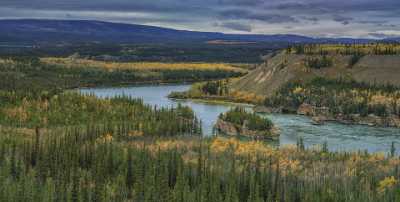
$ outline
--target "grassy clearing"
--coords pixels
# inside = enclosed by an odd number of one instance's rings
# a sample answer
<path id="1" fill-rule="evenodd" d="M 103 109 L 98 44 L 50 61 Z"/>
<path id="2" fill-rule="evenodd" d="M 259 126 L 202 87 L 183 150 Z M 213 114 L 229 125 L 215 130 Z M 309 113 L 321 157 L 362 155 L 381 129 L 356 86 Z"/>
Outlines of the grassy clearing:
<path id="1" fill-rule="evenodd" d="M 148 62 L 129 62 L 125 63 L 119 62 L 106 62 L 98 61 L 83 59 L 59 58 L 41 58 L 41 61 L 46 64 L 57 65 L 62 65 L 69 68 L 84 67 L 105 69 L 110 71 L 115 70 L 123 70 L 146 71 L 180 71 L 184 70 L 189 71 L 217 71 L 240 72 L 245 73 L 247 71 L 242 68 L 234 65 L 223 63 L 170 63 Z"/>

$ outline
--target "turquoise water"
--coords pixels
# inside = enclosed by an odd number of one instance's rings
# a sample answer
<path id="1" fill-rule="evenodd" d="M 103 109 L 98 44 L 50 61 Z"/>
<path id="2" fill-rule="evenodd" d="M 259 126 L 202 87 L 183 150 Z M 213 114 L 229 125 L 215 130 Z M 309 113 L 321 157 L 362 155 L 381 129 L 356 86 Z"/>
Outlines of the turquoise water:
<path id="1" fill-rule="evenodd" d="M 400 154 L 400 129 L 392 128 L 386 128 L 330 123 L 320 126 L 311 125 L 311 120 L 307 117 L 295 115 L 271 114 L 269 115 L 263 115 L 271 119 L 281 130 L 281 134 L 279 142 L 280 145 L 295 144 L 299 137 L 303 137 L 305 145 L 309 147 L 321 145 L 326 141 L 328 144 L 328 148 L 333 151 L 351 151 L 366 150 L 370 152 L 389 152 L 392 142 L 395 142 L 397 153 Z M 167 98 L 168 94 L 173 91 L 184 91 L 190 88 L 190 85 L 159 85 L 157 86 L 144 86 L 122 87 L 96 88 L 84 88 L 79 91 L 85 94 L 93 94 L 101 98 L 124 95 L 138 98 L 142 98 L 145 103 L 162 107 L 173 107 L 180 103 L 191 107 L 199 118 L 202 119 L 204 135 L 212 135 L 212 128 L 219 114 L 225 112 L 235 105 L 229 104 L 220 104 L 192 101 L 172 100 Z"/>

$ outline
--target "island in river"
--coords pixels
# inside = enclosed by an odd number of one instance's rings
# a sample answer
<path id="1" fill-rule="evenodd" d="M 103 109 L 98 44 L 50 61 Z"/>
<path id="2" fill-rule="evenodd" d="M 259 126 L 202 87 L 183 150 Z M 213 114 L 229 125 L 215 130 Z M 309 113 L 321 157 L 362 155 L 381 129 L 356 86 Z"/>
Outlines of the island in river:
<path id="1" fill-rule="evenodd" d="M 254 140 L 279 140 L 279 130 L 268 118 L 259 116 L 258 114 L 248 112 L 245 108 L 241 107 L 236 107 L 231 109 L 225 113 L 221 113 L 215 125 L 215 129 L 217 130 L 218 134 L 233 136 L 242 136 L 250 138 Z"/>

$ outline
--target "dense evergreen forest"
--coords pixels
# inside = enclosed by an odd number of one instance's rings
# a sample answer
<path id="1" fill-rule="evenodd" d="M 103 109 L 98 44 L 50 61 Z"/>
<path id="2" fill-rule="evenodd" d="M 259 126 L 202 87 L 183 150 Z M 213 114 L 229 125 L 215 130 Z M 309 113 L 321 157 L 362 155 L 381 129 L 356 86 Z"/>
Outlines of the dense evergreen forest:
<path id="1" fill-rule="evenodd" d="M 265 118 L 262 117 L 254 113 L 247 112 L 244 107 L 235 107 L 227 112 L 220 115 L 219 117 L 220 119 L 241 127 L 246 123 L 246 127 L 250 130 L 259 131 L 268 131 L 272 129 L 273 124 L 269 119 Z"/>
<path id="2" fill-rule="evenodd" d="M 124 125 L 64 129 L 62 133 L 54 133 L 44 136 L 38 134 L 26 137 L 17 135 L 12 131 L 2 133 L 0 144 L 0 201 L 180 201 L 184 202 L 189 201 L 247 201 L 252 202 L 269 201 L 398 201 L 400 196 L 398 179 L 400 175 L 399 168 L 400 162 L 398 158 L 386 157 L 382 154 L 352 153 L 329 153 L 326 148 L 306 150 L 300 145 L 275 149 L 260 142 L 244 142 L 232 139 L 215 138 L 211 139 L 185 138 L 161 139 L 150 139 L 131 133 L 129 127 Z"/>
<path id="3" fill-rule="evenodd" d="M 52 57 L 67 57 L 75 53 L 78 53 L 83 56 L 94 60 L 122 62 L 139 62 L 143 61 L 148 62 L 199 62 L 222 63 L 248 63 L 255 64 L 263 62 L 261 56 L 280 49 L 286 47 L 288 43 L 270 43 L 212 44 L 204 42 L 202 43 L 185 43 L 179 44 L 175 43 L 147 44 L 124 44 L 94 43 L 70 44 L 55 45 L 45 44 L 38 46 L 33 46 L 26 44 L 16 45 L 12 43 L 0 48 L 0 56 L 6 57 L 21 56 Z"/>
<path id="4" fill-rule="evenodd" d="M 127 72 L 113 69 L 82 67 L 67 68 L 62 65 L 53 65 L 33 57 L 0 60 L 0 166 L 0 201 L 69 201 L 73 202 L 100 201 L 183 201 L 269 202 L 276 201 L 364 201 L 400 201 L 400 161 L 393 146 L 390 154 L 370 154 L 366 152 L 347 153 L 343 152 L 329 152 L 328 144 L 321 148 L 305 148 L 300 139 L 297 146 L 275 148 L 262 142 L 212 137 L 208 138 L 202 137 L 201 123 L 190 108 L 181 106 L 166 109 L 144 104 L 142 100 L 123 97 L 100 99 L 92 95 L 81 95 L 68 89 L 75 87 L 90 85 L 108 85 L 114 82 L 120 84 L 125 82 Z M 371 86 L 342 81 L 317 80 L 321 87 L 318 92 L 325 92 L 325 88 L 337 89 L 337 94 L 362 92 L 372 96 L 386 96 L 388 92 L 398 92 L 396 88 Z M 285 88 L 292 91 L 283 91 L 272 104 L 295 104 L 299 101 L 293 91 L 299 93 L 308 88 L 306 84 L 294 84 Z M 229 80 L 202 83 L 198 89 L 209 94 L 222 95 L 236 93 L 224 90 Z M 272 123 L 246 114 L 245 119 L 253 120 L 252 128 L 270 128 Z M 232 110 L 227 119 L 240 123 L 243 121 L 243 111 Z M 305 91 L 304 96 L 325 94 Z M 375 100 L 367 97 L 368 107 Z M 307 100 L 323 100 L 321 96 Z M 223 76 L 233 76 L 224 72 Z M 191 71 L 194 76 L 198 71 Z"/>
<path id="5" fill-rule="evenodd" d="M 328 107 L 329 111 L 334 115 L 341 114 L 348 116 L 352 114 L 357 114 L 361 116 L 366 116 L 373 114 L 382 117 L 393 115 L 400 117 L 400 89 L 394 86 L 388 85 L 377 85 L 358 82 L 350 79 L 341 78 L 339 79 L 329 79 L 320 77 L 308 82 L 290 82 L 284 86 L 272 96 L 265 100 L 265 105 L 272 107 L 282 107 L 290 109 L 297 109 L 301 104 L 306 103 L 318 107 Z"/>
<path id="6" fill-rule="evenodd" d="M 240 67 L 219 63 L 114 63 L 100 62 L 89 60 L 74 59 L 74 57 L 68 58 L 48 58 L 26 57 L 13 57 L 9 58 L 0 59 L 0 67 L 2 71 L 0 73 L 1 79 L 0 84 L 3 89 L 23 89 L 28 88 L 39 92 L 44 85 L 46 88 L 61 89 L 85 86 L 114 85 L 124 85 L 142 83 L 148 83 L 198 81 L 234 77 L 240 76 L 246 73 L 246 70 Z"/>
<path id="7" fill-rule="evenodd" d="M 330 55 L 334 54 L 343 55 L 396 55 L 400 54 L 400 43 L 372 43 L 370 44 L 299 44 L 287 47 L 285 52 L 289 54 L 296 54 L 317 55 Z"/>

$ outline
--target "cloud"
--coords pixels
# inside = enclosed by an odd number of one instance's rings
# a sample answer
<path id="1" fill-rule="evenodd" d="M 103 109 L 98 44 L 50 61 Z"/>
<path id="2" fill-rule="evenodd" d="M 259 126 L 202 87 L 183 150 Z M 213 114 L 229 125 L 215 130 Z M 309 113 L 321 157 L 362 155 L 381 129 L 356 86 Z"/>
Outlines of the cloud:
<path id="1" fill-rule="evenodd" d="M 252 31 L 252 28 L 250 24 L 246 23 L 230 22 L 225 22 L 221 23 L 215 23 L 214 25 L 218 27 L 222 27 L 237 31 L 250 32 Z"/>
<path id="2" fill-rule="evenodd" d="M 377 33 L 369 33 L 370 36 L 374 38 L 381 39 L 399 38 L 400 38 L 400 33 L 398 34 L 393 34 Z"/>
<path id="3" fill-rule="evenodd" d="M 334 15 L 333 18 L 334 21 L 342 23 L 344 25 L 348 25 L 353 18 L 352 17 L 348 17 L 339 15 Z"/>
<path id="4" fill-rule="evenodd" d="M 164 26 L 173 28 L 203 31 L 218 31 L 231 32 L 242 31 L 260 34 L 274 34 L 278 33 L 297 34 L 317 36 L 336 36 L 373 37 L 370 33 L 379 33 L 386 30 L 397 30 L 400 26 L 400 0 L 337 0 L 333 1 L 321 0 L 84 0 L 0 0 L 0 18 L 42 18 L 65 19 L 85 19 Z M 215 26 L 212 22 L 218 22 L 220 26 Z"/>
<path id="5" fill-rule="evenodd" d="M 259 13 L 243 9 L 230 9 L 228 10 L 220 11 L 219 16 L 221 19 L 238 20 L 242 19 L 251 20 L 256 20 L 263 21 L 269 23 L 278 23 L 293 22 L 297 22 L 297 20 L 291 16 L 285 15 L 266 13 Z"/>
<path id="6" fill-rule="evenodd" d="M 315 24 L 319 22 L 320 20 L 316 17 L 302 16 L 299 18 L 302 19 L 306 21 L 309 21 Z"/>

